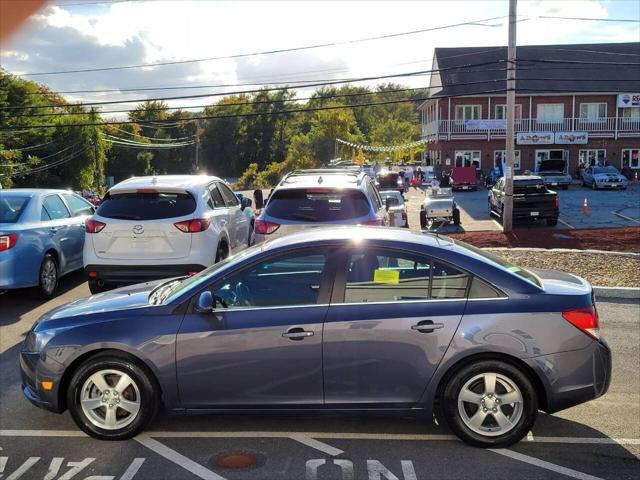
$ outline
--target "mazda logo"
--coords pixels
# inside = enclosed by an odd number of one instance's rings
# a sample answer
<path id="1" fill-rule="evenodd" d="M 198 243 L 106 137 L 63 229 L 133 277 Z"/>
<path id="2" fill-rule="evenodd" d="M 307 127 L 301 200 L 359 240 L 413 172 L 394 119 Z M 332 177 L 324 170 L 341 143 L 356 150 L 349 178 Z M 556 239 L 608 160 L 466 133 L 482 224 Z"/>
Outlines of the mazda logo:
<path id="1" fill-rule="evenodd" d="M 141 225 L 135 225 L 132 230 L 134 234 L 139 235 L 143 233 L 144 233 L 144 227 Z"/>

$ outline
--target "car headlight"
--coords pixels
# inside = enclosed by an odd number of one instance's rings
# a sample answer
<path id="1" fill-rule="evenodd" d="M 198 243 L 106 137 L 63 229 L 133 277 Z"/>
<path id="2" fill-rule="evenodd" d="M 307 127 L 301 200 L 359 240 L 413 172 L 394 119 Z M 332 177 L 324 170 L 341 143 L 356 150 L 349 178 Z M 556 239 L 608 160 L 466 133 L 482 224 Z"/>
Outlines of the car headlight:
<path id="1" fill-rule="evenodd" d="M 27 336 L 26 345 L 27 350 L 38 352 L 42 351 L 55 334 L 55 330 L 44 330 L 36 332 L 32 330 Z"/>

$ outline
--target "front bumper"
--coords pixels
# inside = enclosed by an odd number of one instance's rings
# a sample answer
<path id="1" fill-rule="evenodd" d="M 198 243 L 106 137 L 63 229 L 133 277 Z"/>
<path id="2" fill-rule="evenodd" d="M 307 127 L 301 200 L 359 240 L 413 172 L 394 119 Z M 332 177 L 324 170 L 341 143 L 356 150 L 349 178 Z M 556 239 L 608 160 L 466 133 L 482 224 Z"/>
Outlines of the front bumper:
<path id="1" fill-rule="evenodd" d="M 56 413 L 61 413 L 64 409 L 59 400 L 58 390 L 60 385 L 61 373 L 53 371 L 43 363 L 40 352 L 22 351 L 20 355 L 20 366 L 22 382 L 22 389 L 25 396 L 32 404 L 40 408 Z M 41 386 L 41 381 L 53 381 L 53 388 L 48 391 L 44 390 Z"/>
<path id="2" fill-rule="evenodd" d="M 91 280 L 101 281 L 107 284 L 126 285 L 141 283 L 166 278 L 178 277 L 187 275 L 193 272 L 199 272 L 207 267 L 203 265 L 197 264 L 169 264 L 165 265 L 89 265 L 85 266 L 85 272 L 88 276 L 90 272 L 95 272 L 95 276 L 90 277 Z"/>
<path id="3" fill-rule="evenodd" d="M 611 352 L 605 341 L 595 341 L 590 345 L 583 349 L 536 357 L 525 360 L 538 374 L 544 385 L 547 396 L 546 412 L 553 413 L 598 398 L 606 393 L 610 385 L 612 365 Z"/>

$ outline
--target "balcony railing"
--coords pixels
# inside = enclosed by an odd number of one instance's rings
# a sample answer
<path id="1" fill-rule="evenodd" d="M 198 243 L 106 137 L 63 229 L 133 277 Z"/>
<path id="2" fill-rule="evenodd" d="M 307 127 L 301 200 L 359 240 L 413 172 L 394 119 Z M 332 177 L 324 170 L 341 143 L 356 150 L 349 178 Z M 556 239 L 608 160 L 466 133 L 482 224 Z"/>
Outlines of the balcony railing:
<path id="1" fill-rule="evenodd" d="M 591 133 L 631 132 L 640 134 L 640 119 L 613 117 L 605 117 L 597 119 L 575 118 L 567 118 L 559 120 L 546 120 L 531 118 L 515 119 L 515 132 L 562 132 L 585 131 Z M 438 134 L 486 134 L 505 135 L 507 130 L 497 125 L 495 120 L 491 120 L 492 124 L 481 128 L 469 128 L 469 124 L 465 121 L 459 120 L 442 120 L 423 124 L 422 131 L 424 137 L 434 136 Z"/>

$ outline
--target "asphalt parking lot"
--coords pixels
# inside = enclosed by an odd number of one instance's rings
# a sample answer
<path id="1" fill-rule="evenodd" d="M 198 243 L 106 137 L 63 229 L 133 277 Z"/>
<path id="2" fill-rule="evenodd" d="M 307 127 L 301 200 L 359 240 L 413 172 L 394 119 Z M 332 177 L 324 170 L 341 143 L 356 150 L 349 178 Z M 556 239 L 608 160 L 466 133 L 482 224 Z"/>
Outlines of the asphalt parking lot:
<path id="1" fill-rule="evenodd" d="M 337 480 L 346 479 L 406 480 L 491 478 L 496 479 L 530 478 L 623 479 L 637 478 L 640 467 L 640 310 L 639 302 L 606 301 L 598 303 L 603 333 L 613 349 L 613 380 L 609 392 L 602 398 L 553 415 L 540 414 L 534 429 L 524 441 L 511 448 L 491 451 L 469 447 L 456 440 L 448 430 L 421 418 L 366 417 L 256 416 L 205 415 L 188 417 L 160 415 L 145 434 L 127 442 L 101 442 L 85 436 L 75 426 L 68 413 L 56 415 L 35 408 L 21 396 L 18 357 L 22 337 L 39 315 L 60 304 L 89 294 L 83 275 L 75 273 L 62 282 L 62 295 L 46 303 L 31 299 L 23 290 L 0 295 L 0 476 L 3 480 L 34 479 L 57 480 L 82 479 L 86 480 L 271 479 Z M 229 468 L 245 461 L 250 465 L 239 469 Z"/>
<path id="2" fill-rule="evenodd" d="M 608 191 L 600 190 L 596 191 L 573 184 L 567 191 L 559 190 L 560 204 L 560 218 L 556 227 L 548 227 L 545 222 L 537 222 L 517 223 L 534 229 L 539 228 L 571 229 L 578 228 L 603 228 L 640 226 L 640 185 L 632 185 L 625 191 Z M 489 216 L 487 204 L 487 190 L 482 188 L 477 191 L 454 191 L 455 200 L 461 210 L 461 226 L 447 225 L 438 227 L 438 232 L 501 230 L 501 225 L 496 216 Z M 420 230 L 419 217 L 420 206 L 424 198 L 424 191 L 412 187 L 406 195 L 410 229 Z M 589 208 L 588 216 L 584 214 L 583 208 L 586 197 Z"/>

